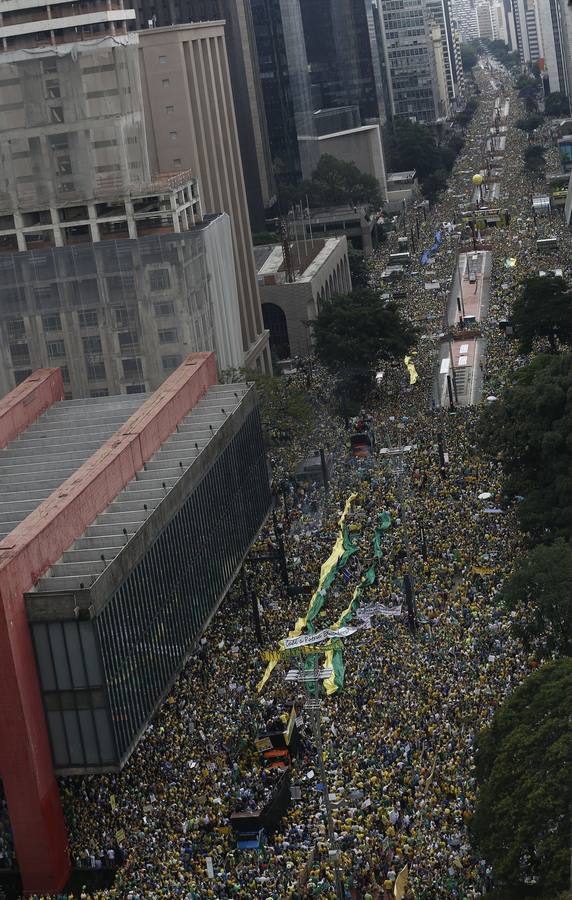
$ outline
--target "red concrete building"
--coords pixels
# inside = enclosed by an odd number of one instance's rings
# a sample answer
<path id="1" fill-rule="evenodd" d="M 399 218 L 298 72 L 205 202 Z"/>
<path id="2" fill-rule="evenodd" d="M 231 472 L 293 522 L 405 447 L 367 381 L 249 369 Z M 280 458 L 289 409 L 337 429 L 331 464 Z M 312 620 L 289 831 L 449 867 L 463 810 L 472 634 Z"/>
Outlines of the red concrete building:
<path id="1" fill-rule="evenodd" d="M 214 354 L 192 354 L 155 393 L 65 401 L 59 369 L 38 370 L 0 402 L 0 760 L 0 773 L 25 892 L 59 891 L 71 873 L 68 843 L 56 775 L 119 770 L 123 765 L 229 587 L 267 513 L 270 497 L 259 416 L 252 385 L 217 385 Z"/>

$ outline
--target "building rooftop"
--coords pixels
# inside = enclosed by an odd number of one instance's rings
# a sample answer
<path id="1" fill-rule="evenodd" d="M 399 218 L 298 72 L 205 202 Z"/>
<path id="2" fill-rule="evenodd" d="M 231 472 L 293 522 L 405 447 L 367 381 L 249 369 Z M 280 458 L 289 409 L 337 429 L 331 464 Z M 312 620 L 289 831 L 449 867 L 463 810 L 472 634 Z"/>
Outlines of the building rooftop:
<path id="1" fill-rule="evenodd" d="M 218 432 L 239 406 L 251 387 L 242 383 L 212 386 L 180 423 L 177 428 L 111 503 L 36 584 L 28 599 L 33 604 L 34 593 L 82 591 L 91 588 L 106 570 L 120 555 L 153 512 L 174 488 L 189 468 L 200 464 L 201 454 L 216 437 Z M 61 434 L 59 443 L 60 451 L 65 448 L 67 434 Z"/>
<path id="2" fill-rule="evenodd" d="M 400 172 L 388 173 L 386 177 L 388 185 L 393 182 L 406 182 L 413 181 L 416 176 L 416 170 L 409 170 Z"/>
<path id="3" fill-rule="evenodd" d="M 298 241 L 293 245 L 291 253 L 294 271 L 294 283 L 308 282 L 312 280 L 326 262 L 331 254 L 339 247 L 340 241 L 344 241 L 345 237 L 331 237 L 324 240 L 315 240 L 312 245 L 311 252 L 304 253 L 304 242 Z M 284 266 L 283 249 L 281 244 L 260 246 L 255 248 L 255 259 L 259 283 L 286 283 L 286 274 Z M 297 252 L 299 247 L 301 255 L 298 260 Z"/>
<path id="4" fill-rule="evenodd" d="M 7 536 L 18 525 L 86 461 L 147 399 L 148 394 L 138 394 L 57 402 L 6 447 L 0 451 L 0 541 L 4 543 Z"/>

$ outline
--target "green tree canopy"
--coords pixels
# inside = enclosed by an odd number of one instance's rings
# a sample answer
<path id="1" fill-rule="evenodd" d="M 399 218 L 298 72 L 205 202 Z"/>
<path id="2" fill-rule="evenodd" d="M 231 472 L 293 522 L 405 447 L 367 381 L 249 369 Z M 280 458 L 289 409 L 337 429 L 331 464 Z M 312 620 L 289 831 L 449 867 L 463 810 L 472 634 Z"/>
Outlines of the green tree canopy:
<path id="1" fill-rule="evenodd" d="M 363 251 L 357 250 L 350 245 L 348 248 L 348 257 L 352 284 L 353 288 L 362 287 L 367 287 L 369 274 L 368 268 Z"/>
<path id="2" fill-rule="evenodd" d="M 570 114 L 570 106 L 568 98 L 562 92 L 550 92 L 545 98 L 545 113 L 549 116 L 565 116 Z"/>
<path id="3" fill-rule="evenodd" d="M 534 340 L 538 338 L 547 338 L 554 353 L 558 348 L 559 343 L 572 343 L 572 296 L 566 282 L 561 277 L 533 276 L 524 281 L 513 306 L 512 318 L 520 343 L 521 352 L 527 353 L 532 350 Z"/>
<path id="4" fill-rule="evenodd" d="M 440 159 L 438 150 L 434 135 L 431 129 L 426 126 L 412 122 L 407 119 L 398 119 L 393 122 L 393 130 L 388 130 L 385 136 L 385 145 L 387 157 L 388 171 L 403 171 L 415 169 L 420 180 L 434 171 L 439 167 Z"/>
<path id="5" fill-rule="evenodd" d="M 312 174 L 310 182 L 305 183 L 310 202 L 314 205 L 370 204 L 375 207 L 381 207 L 381 195 L 379 183 L 375 177 L 359 170 L 355 163 L 342 161 L 329 154 L 321 155 L 321 157 L 315 170 Z"/>
<path id="6" fill-rule="evenodd" d="M 544 147 L 539 144 L 531 144 L 525 148 L 523 157 L 524 159 L 524 167 L 525 171 L 531 174 L 538 174 L 542 172 L 546 164 L 546 160 L 544 156 Z"/>
<path id="7" fill-rule="evenodd" d="M 537 113 L 532 113 L 524 118 L 517 120 L 516 125 L 517 128 L 530 134 L 542 124 L 543 120 L 542 116 Z"/>
<path id="8" fill-rule="evenodd" d="M 393 301 L 383 301 L 377 292 L 368 288 L 361 288 L 348 295 L 337 295 L 323 307 L 313 324 L 316 356 L 332 371 L 345 369 L 360 370 L 373 377 L 375 366 L 381 360 L 404 356 L 417 340 L 417 330 L 402 314 L 399 304 Z"/>
<path id="9" fill-rule="evenodd" d="M 572 657 L 572 548 L 564 539 L 560 538 L 550 545 L 540 544 L 516 560 L 512 574 L 502 585 L 500 599 L 508 610 L 518 613 L 513 622 L 513 630 L 522 641 L 527 649 L 533 649 L 543 656 L 555 653 Z"/>
<path id="10" fill-rule="evenodd" d="M 474 48 L 470 45 L 464 42 L 461 46 L 461 50 L 462 66 L 465 71 L 469 71 L 476 65 L 478 57 Z"/>
<path id="11" fill-rule="evenodd" d="M 221 372 L 221 382 L 226 383 L 245 381 L 254 382 L 256 386 L 263 429 L 267 443 L 279 445 L 289 441 L 306 431 L 311 420 L 312 409 L 307 395 L 302 389 L 293 387 L 289 378 L 285 376 L 266 375 L 257 370 L 243 369 L 230 369 Z"/>
<path id="12" fill-rule="evenodd" d="M 522 527 L 540 541 L 552 537 L 572 538 L 572 353 L 552 355 L 539 355 L 529 364 L 516 372 L 502 399 L 488 406 L 483 412 L 480 431 L 482 442 L 489 452 L 500 455 L 505 474 L 505 489 L 509 495 L 518 495 L 524 498 L 517 506 Z"/>
<path id="13" fill-rule="evenodd" d="M 470 828 L 472 844 L 492 864 L 495 883 L 499 888 L 509 888 L 509 896 L 519 899 L 529 896 L 530 881 L 536 882 L 535 897 L 552 900 L 570 884 L 570 813 L 572 801 L 572 779 L 570 775 L 570 748 L 572 744 L 572 659 L 564 657 L 558 661 L 547 663 L 524 681 L 495 713 L 490 727 L 480 733 L 476 746 L 476 769 L 479 788 L 475 813 Z"/>

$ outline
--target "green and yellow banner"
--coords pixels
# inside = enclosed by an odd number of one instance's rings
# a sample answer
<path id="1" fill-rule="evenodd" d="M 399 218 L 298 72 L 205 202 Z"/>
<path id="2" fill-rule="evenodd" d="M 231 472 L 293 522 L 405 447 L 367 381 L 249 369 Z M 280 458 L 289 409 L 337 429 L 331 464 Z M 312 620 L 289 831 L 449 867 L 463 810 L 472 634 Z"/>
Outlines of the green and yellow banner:
<path id="1" fill-rule="evenodd" d="M 409 356 L 404 356 L 404 362 L 409 373 L 410 385 L 414 385 L 418 380 L 419 377 L 416 369 L 411 357 Z"/>

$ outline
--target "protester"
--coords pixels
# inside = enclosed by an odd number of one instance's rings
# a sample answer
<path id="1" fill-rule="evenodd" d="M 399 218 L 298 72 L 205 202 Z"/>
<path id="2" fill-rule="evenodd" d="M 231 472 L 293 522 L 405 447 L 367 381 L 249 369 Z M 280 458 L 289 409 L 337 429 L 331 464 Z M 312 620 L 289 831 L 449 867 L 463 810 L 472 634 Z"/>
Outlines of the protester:
<path id="1" fill-rule="evenodd" d="M 282 489 L 276 512 L 284 534 L 290 579 L 297 592 L 288 593 L 275 562 L 246 565 L 249 586 L 258 599 L 265 649 L 274 649 L 304 612 L 338 534 L 337 520 L 349 495 L 357 492 L 347 522 L 357 550 L 330 589 L 317 625 L 332 626 L 347 606 L 366 566 L 376 565 L 376 583 L 364 591 L 362 602 L 405 606 L 403 575 L 412 574 L 419 626 L 412 635 L 406 617 L 378 618 L 344 641 L 345 686 L 321 702 L 323 745 L 344 894 L 357 900 L 389 900 L 400 871 L 408 865 L 410 895 L 421 899 L 482 897 L 495 875 L 470 849 L 467 831 L 475 800 L 473 745 L 476 734 L 533 665 L 509 631 L 510 620 L 496 604 L 496 594 L 521 543 L 512 507 L 500 506 L 501 470 L 497 463 L 483 457 L 477 445 L 478 408 L 434 409 L 431 400 L 435 362 L 458 241 L 455 229 L 443 228 L 441 245 L 428 265 L 404 276 L 405 311 L 423 330 L 414 362 L 420 380 L 411 387 L 404 363 L 391 364 L 369 409 L 378 448 L 414 445 L 399 473 L 395 458 L 375 453 L 365 461 L 349 456 L 349 433 L 333 414 L 332 378 L 317 364 L 312 365 L 309 392 L 314 424 L 307 434 L 271 451 L 274 481 Z M 62 780 L 61 790 L 75 864 L 95 868 L 126 857 L 110 890 L 92 893 L 91 897 L 271 900 L 335 895 L 316 753 L 301 685 L 284 681 L 289 662 L 280 663 L 259 695 L 256 688 L 265 667 L 256 643 L 250 608 L 237 584 L 223 603 L 196 652 L 121 773 Z M 493 257 L 489 317 L 482 327 L 487 339 L 483 397 L 498 393 L 522 359 L 497 322 L 509 315 L 517 279 L 538 269 L 529 185 L 520 162 L 527 138 L 511 126 L 523 111 L 506 74 L 477 72 L 482 95 L 445 194 L 424 219 L 421 210 L 409 209 L 403 223 L 405 233 L 415 235 L 419 257 L 444 222 L 455 223 L 472 193 L 471 175 L 482 166 L 482 136 L 492 123 L 495 98 L 511 96 L 505 153 L 498 167 L 502 206 L 512 210 L 511 224 L 485 232 Z M 292 781 L 301 789 L 280 826 L 260 851 L 239 851 L 229 825 L 230 813 L 262 805 L 273 792 L 273 776 L 264 770 L 254 743 L 260 728 L 293 702 L 300 716 L 303 753 L 293 764 Z M 299 485 L 291 477 L 299 460 L 318 445 L 332 455 L 333 467 L 328 494 L 317 484 Z M 391 247 L 383 245 L 370 262 L 370 283 L 379 288 Z M 381 558 L 373 562 L 372 536 L 382 511 L 391 515 L 391 525 L 381 540 Z M 553 218 L 549 228 L 570 248 L 570 239 L 563 223 Z M 271 527 L 262 531 L 259 549 L 276 541 Z M 489 506 L 504 510 L 492 515 L 477 495 L 492 494 Z M 309 377 L 302 371 L 292 377 L 294 386 L 305 387 Z M 0 832 L 0 849 L 10 855 L 9 833 Z M 449 460 L 444 468 L 436 445 L 441 439 Z M 428 280 L 440 281 L 438 292 L 424 288 Z M 503 267 L 508 255 L 518 259 L 514 269 Z"/>

